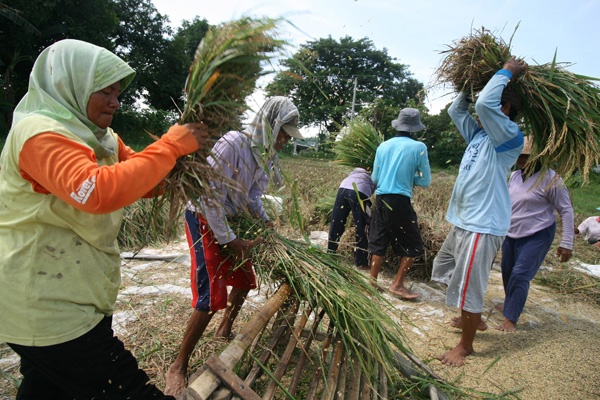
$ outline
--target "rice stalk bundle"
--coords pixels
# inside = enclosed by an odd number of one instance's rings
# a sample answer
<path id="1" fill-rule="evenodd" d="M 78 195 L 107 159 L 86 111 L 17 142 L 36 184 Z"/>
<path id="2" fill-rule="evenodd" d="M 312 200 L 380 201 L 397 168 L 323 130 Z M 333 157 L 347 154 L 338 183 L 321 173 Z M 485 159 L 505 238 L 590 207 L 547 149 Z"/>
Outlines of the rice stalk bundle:
<path id="1" fill-rule="evenodd" d="M 508 44 L 483 27 L 458 40 L 452 45 L 447 45 L 448 49 L 440 53 L 445 55 L 435 74 L 439 83 L 444 84 L 449 84 L 458 92 L 467 92 L 473 94 L 479 93 L 491 78 L 511 56 L 510 49 L 510 43 Z"/>
<path id="2" fill-rule="evenodd" d="M 394 351 L 408 352 L 404 343 L 405 339 L 401 326 L 391 316 L 398 315 L 392 305 L 381 296 L 358 270 L 346 263 L 341 263 L 338 256 L 326 253 L 320 248 L 302 241 L 293 240 L 271 232 L 253 253 L 253 261 L 258 274 L 268 281 L 286 281 L 291 287 L 297 297 L 306 301 L 311 307 L 324 310 L 336 332 L 340 337 L 347 353 L 358 358 L 363 372 L 367 376 L 374 387 L 378 387 L 377 365 L 382 364 L 386 370 L 386 374 L 393 383 L 400 378 L 395 366 L 396 357 Z"/>
<path id="3" fill-rule="evenodd" d="M 382 143 L 384 139 L 382 134 L 366 120 L 360 118 L 356 118 L 349 122 L 347 128 L 347 132 L 342 139 L 334 144 L 334 151 L 336 155 L 336 162 L 342 165 L 350 166 L 355 168 L 358 167 L 368 170 L 372 170 L 377 147 Z"/>
<path id="4" fill-rule="evenodd" d="M 410 353 L 405 343 L 406 338 L 399 320 L 401 316 L 391 303 L 376 290 L 362 273 L 348 263 L 342 262 L 341 258 L 303 240 L 290 239 L 276 232 L 267 230 L 262 224 L 248 216 L 239 216 L 229 220 L 231 226 L 240 238 L 253 239 L 258 236 L 264 236 L 264 241 L 252 249 L 252 261 L 261 281 L 270 283 L 285 282 L 289 284 L 297 298 L 307 302 L 310 308 L 324 310 L 336 334 L 341 337 L 345 351 L 359 360 L 361 370 L 369 380 L 371 386 L 376 388 L 380 385 L 378 373 L 379 365 L 383 366 L 386 375 L 394 388 L 403 379 L 398 370 L 395 352 Z"/>
<path id="5" fill-rule="evenodd" d="M 203 121 L 212 130 L 216 130 L 217 134 L 242 112 L 246 109 L 245 100 L 255 89 L 256 80 L 266 73 L 261 67 L 261 63 L 268 60 L 273 53 L 284 46 L 285 42 L 274 37 L 279 20 L 268 18 L 256 19 L 245 17 L 210 29 L 200 43 L 196 51 L 185 86 L 186 100 L 180 122 Z"/>
<path id="6" fill-rule="evenodd" d="M 210 133 L 212 143 L 233 127 L 247 108 L 245 100 L 255 89 L 257 79 L 268 72 L 262 69 L 262 63 L 270 59 L 275 52 L 283 48 L 286 42 L 275 37 L 280 20 L 268 18 L 254 18 L 244 17 L 209 29 L 197 48 L 185 86 L 185 102 L 179 122 L 183 123 L 203 121 Z M 222 181 L 221 173 L 209 167 L 207 161 L 212 145 L 208 148 L 180 158 L 165 182 L 163 190 L 171 205 L 171 216 L 177 215 L 180 208 L 189 200 L 211 197 L 210 181 Z"/>
<path id="7" fill-rule="evenodd" d="M 170 222 L 167 207 L 160 207 L 159 203 L 151 199 L 142 199 L 125 208 L 123 221 L 120 227 L 118 238 L 119 247 L 124 250 L 138 251 L 148 245 L 157 245 L 167 243 L 178 235 L 178 224 Z"/>
<path id="8" fill-rule="evenodd" d="M 527 71 L 509 83 L 520 98 L 522 103 L 521 120 L 522 129 L 526 135 L 532 135 L 534 139 L 533 151 L 529 160 L 529 169 L 539 161 L 543 170 L 553 168 L 565 179 L 577 172 L 583 174 L 584 181 L 588 182 L 590 169 L 600 162 L 600 89 L 593 82 L 599 79 L 571 73 L 566 69 L 570 63 L 556 63 L 556 53 L 552 62 L 529 66 Z M 447 50 L 441 53 L 445 55 L 436 72 L 437 81 L 442 84 L 451 84 L 455 90 L 468 92 L 475 98 L 489 80 L 504 64 L 511 56 L 510 41 L 508 45 L 500 38 L 483 28 L 449 45 Z"/>

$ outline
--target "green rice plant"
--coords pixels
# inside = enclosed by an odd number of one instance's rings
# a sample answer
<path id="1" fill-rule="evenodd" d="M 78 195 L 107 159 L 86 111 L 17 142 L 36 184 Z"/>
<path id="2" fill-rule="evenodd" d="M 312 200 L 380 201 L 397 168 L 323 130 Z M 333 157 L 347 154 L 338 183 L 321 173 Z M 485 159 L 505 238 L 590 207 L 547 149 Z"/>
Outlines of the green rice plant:
<path id="1" fill-rule="evenodd" d="M 336 155 L 336 162 L 342 165 L 363 168 L 370 171 L 373 167 L 377 147 L 384 141 L 383 135 L 374 128 L 368 121 L 361 118 L 355 118 L 347 124 L 347 132 L 340 141 L 335 142 L 334 147 L 334 151 Z"/>
<path id="2" fill-rule="evenodd" d="M 526 135 L 532 135 L 534 144 L 527 168 L 531 169 L 539 160 L 543 170 L 553 168 L 565 179 L 577 172 L 582 174 L 585 182 L 588 182 L 590 169 L 600 162 L 600 90 L 594 82 L 599 79 L 570 73 L 567 68 L 570 64 L 556 62 L 556 52 L 551 62 L 537 65 L 529 65 L 527 71 L 509 83 L 521 100 L 522 129 Z M 445 55 L 436 72 L 438 84 L 450 84 L 455 90 L 468 92 L 475 98 L 489 80 L 504 64 L 511 56 L 512 36 L 508 44 L 484 28 L 473 32 L 448 46 L 448 50 L 441 52 Z"/>

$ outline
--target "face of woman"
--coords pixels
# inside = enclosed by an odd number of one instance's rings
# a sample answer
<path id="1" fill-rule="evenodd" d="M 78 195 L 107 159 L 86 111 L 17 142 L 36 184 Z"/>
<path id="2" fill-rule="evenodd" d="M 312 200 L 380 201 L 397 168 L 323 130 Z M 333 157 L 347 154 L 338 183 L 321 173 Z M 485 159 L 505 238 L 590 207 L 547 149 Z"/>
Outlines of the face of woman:
<path id="1" fill-rule="evenodd" d="M 282 150 L 284 146 L 288 143 L 291 138 L 291 136 L 282 128 L 281 128 L 278 134 L 276 142 L 274 146 L 274 149 L 278 152 Z"/>
<path id="2" fill-rule="evenodd" d="M 518 158 L 516 163 L 519 169 L 520 167 L 520 169 L 524 168 L 529 158 L 529 155 L 527 154 L 520 154 Z"/>
<path id="3" fill-rule="evenodd" d="M 88 119 L 100 128 L 105 129 L 110 126 L 115 112 L 120 106 L 118 99 L 121 89 L 121 82 L 117 82 L 105 88 L 91 94 L 87 106 L 87 113 Z"/>

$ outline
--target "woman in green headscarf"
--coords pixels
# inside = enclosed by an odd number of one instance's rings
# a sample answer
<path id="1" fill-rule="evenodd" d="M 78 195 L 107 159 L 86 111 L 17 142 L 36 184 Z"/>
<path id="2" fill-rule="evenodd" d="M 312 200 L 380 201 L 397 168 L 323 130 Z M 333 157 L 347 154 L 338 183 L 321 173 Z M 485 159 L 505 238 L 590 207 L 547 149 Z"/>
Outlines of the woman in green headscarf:
<path id="1" fill-rule="evenodd" d="M 45 49 L 34 63 L 27 93 L 16 107 L 12 125 L 0 158 L 0 305 L 1 312 L 0 341 L 5 341 L 21 358 L 22 381 L 16 398 L 88 399 L 95 398 L 166 398 L 156 387 L 147 384 L 149 378 L 138 366 L 134 357 L 112 333 L 111 319 L 120 283 L 120 259 L 117 238 L 124 207 L 145 196 L 152 196 L 163 179 L 174 166 L 176 159 L 204 147 L 208 136 L 202 124 L 174 125 L 157 141 L 139 153 L 132 151 L 109 126 L 119 105 L 118 96 L 134 78 L 134 71 L 120 58 L 103 48 L 78 40 L 62 40 Z"/>

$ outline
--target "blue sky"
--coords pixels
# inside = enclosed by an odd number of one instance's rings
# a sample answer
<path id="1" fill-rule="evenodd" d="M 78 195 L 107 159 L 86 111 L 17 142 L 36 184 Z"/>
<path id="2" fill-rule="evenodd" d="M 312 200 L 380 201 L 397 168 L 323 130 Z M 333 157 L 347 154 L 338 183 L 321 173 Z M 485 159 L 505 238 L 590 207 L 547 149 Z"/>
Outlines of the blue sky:
<path id="1" fill-rule="evenodd" d="M 248 0 L 152 0 L 160 13 L 168 16 L 173 27 L 178 27 L 183 19 L 192 20 L 196 15 L 207 19 L 210 24 L 216 24 L 246 15 L 283 17 L 296 27 L 287 27 L 281 36 L 296 45 L 328 36 L 337 39 L 347 36 L 357 39 L 369 37 L 377 49 L 386 48 L 390 56 L 408 66 L 414 77 L 427 86 L 432 82 L 433 74 L 442 59 L 441 51 L 454 41 L 470 33 L 472 28 L 478 29 L 484 27 L 508 41 L 518 23 L 512 46 L 513 54 L 531 64 L 551 62 L 557 49 L 557 61 L 573 63 L 569 70 L 582 75 L 600 77 L 600 0 L 557 1 L 553 0 L 449 0 L 411 0 L 266 0 L 262 1 Z M 451 90 L 439 88 L 429 94 L 425 105 L 435 114 L 453 99 Z"/>

